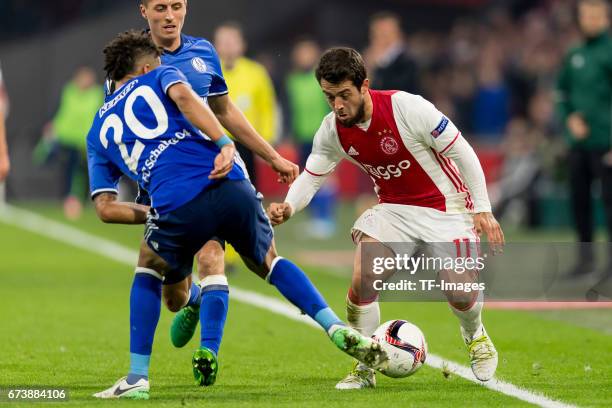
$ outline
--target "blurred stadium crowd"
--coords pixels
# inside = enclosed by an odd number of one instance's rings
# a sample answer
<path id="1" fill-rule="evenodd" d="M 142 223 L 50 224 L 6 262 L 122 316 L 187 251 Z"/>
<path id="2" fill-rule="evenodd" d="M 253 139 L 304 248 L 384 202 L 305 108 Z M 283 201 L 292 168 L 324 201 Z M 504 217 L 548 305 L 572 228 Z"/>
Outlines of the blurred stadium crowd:
<path id="1" fill-rule="evenodd" d="M 109 9 L 107 0 L 57 0 L 51 1 L 29 0 L 1 0 L 0 5 L 0 24 L 2 28 L 2 37 L 0 41 L 6 41 L 27 35 L 31 35 L 56 28 L 82 18 L 97 15 Z"/>
<path id="2" fill-rule="evenodd" d="M 556 118 L 553 91 L 557 73 L 567 49 L 581 39 L 575 16 L 575 0 L 548 0 L 529 3 L 518 12 L 504 2 L 495 2 L 484 11 L 456 18 L 450 26 L 426 28 L 403 26 L 404 15 L 381 11 L 370 18 L 368 44 L 347 44 L 362 50 L 375 88 L 398 89 L 424 95 L 454 121 L 478 151 L 488 179 L 492 201 L 499 216 L 532 226 L 567 223 L 546 210 L 546 206 L 567 205 L 566 169 L 563 160 L 566 148 L 562 134 L 562 125 Z M 215 32 L 213 40 L 222 59 L 231 94 L 263 136 L 295 151 L 294 158 L 302 163 L 321 118 L 328 110 L 312 72 L 321 51 L 331 43 L 320 44 L 314 38 L 303 36 L 294 41 L 290 64 L 279 63 L 271 53 L 248 48 L 239 25 L 230 23 Z M 8 38 L 20 35 L 25 28 L 19 21 L 31 21 L 30 33 L 103 11 L 105 1 L 99 0 L 59 0 L 47 7 L 28 7 L 32 0 L 4 0 L 1 7 L 0 17 Z M 63 99 L 56 111 L 65 116 L 61 104 L 70 103 Z M 75 142 L 69 147 L 82 149 L 85 145 Z M 47 128 L 45 134 L 51 139 L 52 129 Z M 322 213 L 331 211 L 323 203 Z M 74 157 L 68 165 L 76 168 Z M 65 183 L 72 183 L 73 178 L 66 177 Z"/>
<path id="3" fill-rule="evenodd" d="M 538 203 L 543 194 L 556 195 L 561 187 L 554 182 L 565 177 L 561 159 L 565 150 L 561 123 L 555 118 L 554 89 L 557 74 L 566 50 L 581 39 L 575 23 L 575 2 L 569 1 L 544 2 L 514 20 L 506 8 L 496 8 L 480 19 L 463 19 L 456 21 L 447 33 L 427 31 L 413 33 L 406 38 L 407 50 L 418 64 L 418 90 L 455 121 L 466 136 L 478 149 L 490 183 L 490 195 L 498 216 L 503 216 L 514 200 L 522 202 L 526 222 L 532 226 L 540 225 L 542 221 Z"/>

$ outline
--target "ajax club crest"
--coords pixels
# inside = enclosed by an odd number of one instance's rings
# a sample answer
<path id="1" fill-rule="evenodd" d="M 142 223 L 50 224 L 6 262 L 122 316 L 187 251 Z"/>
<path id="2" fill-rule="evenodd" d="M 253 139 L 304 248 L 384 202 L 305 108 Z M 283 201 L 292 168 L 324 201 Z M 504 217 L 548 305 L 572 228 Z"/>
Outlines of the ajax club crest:
<path id="1" fill-rule="evenodd" d="M 379 135 L 386 135 L 380 140 L 380 145 L 383 152 L 388 155 L 393 155 L 399 150 L 399 146 L 396 140 L 391 136 L 392 132 L 386 129 L 382 132 L 379 132 Z"/>

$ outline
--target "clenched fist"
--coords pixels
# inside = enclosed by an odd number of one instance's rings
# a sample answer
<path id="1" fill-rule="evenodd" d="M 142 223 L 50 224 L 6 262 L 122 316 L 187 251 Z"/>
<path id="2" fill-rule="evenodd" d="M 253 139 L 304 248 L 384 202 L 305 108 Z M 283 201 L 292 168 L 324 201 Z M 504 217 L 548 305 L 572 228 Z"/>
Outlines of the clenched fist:
<path id="1" fill-rule="evenodd" d="M 271 203 L 267 208 L 266 212 L 273 226 L 279 225 L 283 223 L 289 219 L 292 215 L 292 209 L 290 204 L 285 202 L 286 203 Z"/>

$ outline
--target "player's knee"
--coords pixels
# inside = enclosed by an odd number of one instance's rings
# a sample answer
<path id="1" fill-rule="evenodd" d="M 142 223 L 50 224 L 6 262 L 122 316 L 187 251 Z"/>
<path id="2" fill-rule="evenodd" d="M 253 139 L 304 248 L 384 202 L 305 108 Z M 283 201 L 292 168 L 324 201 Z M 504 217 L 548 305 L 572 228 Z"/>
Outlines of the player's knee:
<path id="1" fill-rule="evenodd" d="M 210 241 L 199 251 L 197 256 L 198 266 L 198 270 L 200 277 L 223 274 L 224 272 L 224 251 L 219 243 L 215 241 Z"/>

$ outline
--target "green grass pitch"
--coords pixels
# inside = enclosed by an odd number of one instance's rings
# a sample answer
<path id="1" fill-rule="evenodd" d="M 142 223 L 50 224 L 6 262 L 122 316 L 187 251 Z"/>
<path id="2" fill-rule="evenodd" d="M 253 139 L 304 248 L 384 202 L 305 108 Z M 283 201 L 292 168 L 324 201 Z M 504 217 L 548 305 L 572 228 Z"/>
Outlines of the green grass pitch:
<path id="1" fill-rule="evenodd" d="M 156 336 L 151 367 L 151 398 L 148 402 L 95 400 L 90 395 L 107 387 L 127 372 L 129 355 L 128 306 L 133 267 L 70 246 L 0 222 L 0 388 L 54 386 L 70 389 L 70 400 L 52 405 L 77 407 L 131 405 L 156 406 L 311 406 L 366 407 L 389 406 L 415 407 L 456 406 L 524 406 L 528 404 L 518 399 L 484 388 L 455 375 L 445 378 L 439 370 L 426 366 L 411 378 L 395 380 L 379 376 L 376 390 L 340 392 L 333 387 L 351 366 L 351 360 L 333 347 L 322 331 L 232 299 L 220 359 L 220 372 L 216 385 L 208 388 L 194 387 L 190 366 L 191 355 L 197 344 L 195 338 L 185 349 L 173 349 L 169 340 L 170 312 L 163 310 Z M 569 404 L 598 407 L 612 406 L 612 310 L 537 312 L 485 310 L 484 321 L 500 354 L 498 377 L 517 386 Z M 458 323 L 445 304 L 423 303 L 383 303 L 381 307 L 383 321 L 395 318 L 407 319 L 418 325 L 427 336 L 430 352 L 467 366 L 467 354 L 460 338 Z M 306 266 L 305 269 L 339 315 L 344 315 L 344 300 L 349 280 L 347 269 Z M 82 221 L 71 225 L 133 249 L 137 247 L 143 228 L 102 225 L 89 210 Z M 351 249 L 346 232 L 331 244 L 290 239 L 299 228 L 300 219 L 277 230 L 278 251 L 289 257 L 306 248 Z M 244 269 L 240 268 L 229 279 L 232 286 L 279 298 L 274 289 Z M 39 205 L 33 210 L 61 221 L 60 211 Z M 340 220 L 345 231 L 352 213 Z"/>

